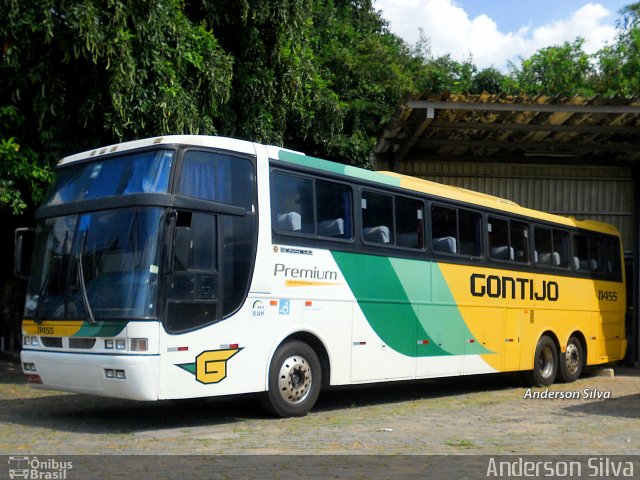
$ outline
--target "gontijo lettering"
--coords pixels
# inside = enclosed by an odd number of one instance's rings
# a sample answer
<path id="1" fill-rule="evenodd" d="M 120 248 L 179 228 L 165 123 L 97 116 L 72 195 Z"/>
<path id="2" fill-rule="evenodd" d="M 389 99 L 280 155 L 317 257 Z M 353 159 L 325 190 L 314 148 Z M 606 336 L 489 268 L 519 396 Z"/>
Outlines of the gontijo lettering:
<path id="1" fill-rule="evenodd" d="M 557 282 L 544 280 L 539 284 L 535 284 L 534 279 L 491 275 L 487 275 L 475 273 L 470 276 L 470 291 L 473 296 L 480 297 L 487 296 L 491 298 L 506 298 L 526 300 L 549 301 L 557 301 L 559 297 L 559 286 Z"/>

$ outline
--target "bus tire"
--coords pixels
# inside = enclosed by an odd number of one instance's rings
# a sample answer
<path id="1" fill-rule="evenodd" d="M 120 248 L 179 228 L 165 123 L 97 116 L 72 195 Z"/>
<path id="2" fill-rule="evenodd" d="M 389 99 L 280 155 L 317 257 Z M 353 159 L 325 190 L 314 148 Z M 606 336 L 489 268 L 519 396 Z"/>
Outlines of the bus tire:
<path id="1" fill-rule="evenodd" d="M 261 398 L 261 402 L 264 408 L 271 414 L 282 417 L 305 416 L 314 405 L 319 395 L 322 381 L 322 371 L 319 359 L 314 349 L 304 342 L 294 340 L 286 342 L 279 346 L 274 355 L 270 365 L 268 378 L 269 383 L 267 392 Z"/>
<path id="2" fill-rule="evenodd" d="M 538 342 L 535 352 L 533 370 L 525 372 L 525 379 L 528 385 L 536 387 L 545 387 L 554 383 L 558 369 L 558 353 L 554 342 L 548 335 L 543 335 Z"/>
<path id="3" fill-rule="evenodd" d="M 567 344 L 566 349 L 564 354 L 560 354 L 558 377 L 561 382 L 568 383 L 575 381 L 581 374 L 584 361 L 582 344 L 578 338 L 574 336 L 571 336 Z"/>

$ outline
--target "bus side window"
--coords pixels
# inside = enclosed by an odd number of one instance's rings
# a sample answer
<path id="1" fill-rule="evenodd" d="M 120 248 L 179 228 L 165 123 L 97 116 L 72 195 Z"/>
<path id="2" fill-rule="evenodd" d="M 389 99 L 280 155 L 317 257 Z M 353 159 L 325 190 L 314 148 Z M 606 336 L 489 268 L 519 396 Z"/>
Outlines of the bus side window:
<path id="1" fill-rule="evenodd" d="M 489 217 L 488 223 L 489 243 L 489 256 L 494 259 L 503 260 L 514 260 L 514 255 L 513 248 L 510 247 L 509 242 L 509 225 L 507 220 L 500 219 Z"/>
<path id="2" fill-rule="evenodd" d="M 553 261 L 553 266 L 565 268 L 569 267 L 569 233 L 565 231 L 553 229 L 553 251 L 552 255 Z"/>
<path id="3" fill-rule="evenodd" d="M 351 189 L 347 186 L 335 183 L 318 180 L 316 183 L 317 233 L 320 236 L 343 238 L 351 239 L 353 235 L 352 230 L 352 210 Z"/>
<path id="4" fill-rule="evenodd" d="M 395 202 L 396 233 L 397 245 L 401 247 L 420 249 L 424 248 L 424 211 L 422 202 L 404 197 L 396 197 Z"/>
<path id="5" fill-rule="evenodd" d="M 551 229 L 535 227 L 534 234 L 534 262 L 538 265 L 550 266 L 554 264 L 553 257 L 552 234 Z"/>
<path id="6" fill-rule="evenodd" d="M 389 195 L 385 195 L 372 192 L 363 192 L 361 200 L 363 224 L 363 240 L 374 243 L 394 244 L 393 209 L 393 197 Z"/>
<path id="7" fill-rule="evenodd" d="M 431 206 L 431 224 L 432 248 L 435 252 L 444 253 L 458 253 L 457 230 L 457 209 L 433 205 Z"/>
<path id="8" fill-rule="evenodd" d="M 576 234 L 573 238 L 573 254 L 574 252 L 573 261 L 573 268 L 577 271 L 585 272 L 589 270 L 589 255 L 588 238 L 584 235 Z"/>
<path id="9" fill-rule="evenodd" d="M 459 209 L 458 213 L 460 254 L 471 256 L 480 256 L 482 253 L 482 216 L 476 212 Z"/>
<path id="10" fill-rule="evenodd" d="M 590 236 L 589 239 L 589 270 L 592 272 L 601 273 L 604 271 L 603 250 L 603 246 L 604 240 L 598 237 Z"/>
<path id="11" fill-rule="evenodd" d="M 529 262 L 529 228 L 528 224 L 515 221 L 510 221 L 510 245 L 513 256 L 511 259 L 518 262 L 527 263 Z"/>
<path id="12" fill-rule="evenodd" d="M 431 219 L 432 249 L 436 252 L 458 254 L 468 256 L 480 256 L 482 253 L 482 216 L 477 212 L 435 205 L 432 205 L 431 212 Z"/>
<path id="13" fill-rule="evenodd" d="M 606 239 L 604 246 L 604 260 L 606 267 L 606 273 L 609 277 L 616 278 L 620 277 L 620 253 L 619 244 L 616 239 Z"/>
<path id="14" fill-rule="evenodd" d="M 275 213 L 274 224 L 278 230 L 302 233 L 313 233 L 314 227 L 313 198 L 313 181 L 309 179 L 277 172 L 273 174 L 273 190 L 275 194 L 275 202 L 274 209 Z"/>

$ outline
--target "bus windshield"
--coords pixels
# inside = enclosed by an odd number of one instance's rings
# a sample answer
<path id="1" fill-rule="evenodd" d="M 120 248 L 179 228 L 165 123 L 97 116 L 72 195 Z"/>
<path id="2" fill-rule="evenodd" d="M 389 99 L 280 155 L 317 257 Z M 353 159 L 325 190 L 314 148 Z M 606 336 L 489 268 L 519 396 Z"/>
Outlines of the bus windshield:
<path id="1" fill-rule="evenodd" d="M 32 276 L 29 283 L 24 317 L 37 319 L 103 318 L 147 318 L 156 316 L 156 297 L 158 278 L 158 245 L 164 217 L 164 209 L 146 207 L 142 208 L 127 208 L 51 218 L 40 221 L 37 227 Z"/>
<path id="2" fill-rule="evenodd" d="M 43 207 L 52 206 L 79 201 L 97 199 L 117 195 L 125 195 L 139 193 L 167 193 L 169 185 L 170 171 L 174 156 L 174 152 L 170 150 L 152 150 L 113 158 L 107 158 L 100 161 L 85 163 L 70 167 L 64 167 L 57 171 L 55 180 L 49 189 L 42 204 Z"/>

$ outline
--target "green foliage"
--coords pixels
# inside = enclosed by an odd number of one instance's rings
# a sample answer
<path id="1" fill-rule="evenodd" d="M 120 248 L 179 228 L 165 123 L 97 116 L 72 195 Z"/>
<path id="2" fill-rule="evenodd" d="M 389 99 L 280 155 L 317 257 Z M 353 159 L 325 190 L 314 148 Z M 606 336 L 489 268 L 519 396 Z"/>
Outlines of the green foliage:
<path id="1" fill-rule="evenodd" d="M 513 70 L 512 74 L 515 78 L 522 92 L 532 95 L 542 94 L 551 95 L 564 95 L 568 96 L 576 94 L 587 95 L 593 94 L 588 82 L 593 72 L 589 55 L 585 53 L 583 49 L 584 39 L 578 38 L 572 43 L 566 42 L 560 46 L 553 46 L 541 49 L 529 58 L 521 61 L 521 66 Z"/>
<path id="2" fill-rule="evenodd" d="M 470 93 L 474 93 L 479 94 L 485 92 L 491 94 L 498 94 L 505 91 L 509 88 L 509 77 L 508 77 L 495 68 L 491 67 L 482 70 L 475 75 L 473 77 L 471 84 Z"/>
<path id="3" fill-rule="evenodd" d="M 0 208 L 9 207 L 15 215 L 19 213 L 27 207 L 22 191 L 25 187 L 30 193 L 30 198 L 37 202 L 41 199 L 46 185 L 50 178 L 51 172 L 49 168 L 38 164 L 35 152 L 30 149 L 21 147 L 17 140 L 13 137 L 5 136 L 11 125 L 20 121 L 15 107 L 0 107 Z"/>
<path id="4" fill-rule="evenodd" d="M 617 42 L 604 48 L 596 54 L 599 66 L 599 71 L 594 81 L 597 91 L 606 96 L 622 95 L 637 96 L 640 92 L 640 1 L 621 9 L 622 18 L 618 25 L 619 31 Z"/>
<path id="5" fill-rule="evenodd" d="M 513 66 L 506 76 L 493 67 L 478 71 L 471 58 L 459 62 L 448 55 L 435 58 L 431 53 L 427 32 L 411 47 L 392 33 L 371 0 L 229 0 L 221 3 L 204 0 L 0 0 L 0 83 L 0 207 L 17 212 L 40 199 L 54 162 L 64 155 L 93 147 L 136 138 L 173 133 L 219 134 L 292 147 L 314 155 L 368 167 L 369 156 L 381 132 L 406 94 L 426 91 L 460 93 L 576 95 L 637 95 L 640 89 L 640 1 L 622 9 L 616 42 L 594 55 L 585 54 L 582 40 L 544 48 Z"/>

